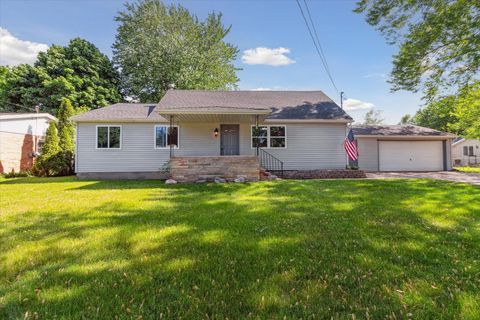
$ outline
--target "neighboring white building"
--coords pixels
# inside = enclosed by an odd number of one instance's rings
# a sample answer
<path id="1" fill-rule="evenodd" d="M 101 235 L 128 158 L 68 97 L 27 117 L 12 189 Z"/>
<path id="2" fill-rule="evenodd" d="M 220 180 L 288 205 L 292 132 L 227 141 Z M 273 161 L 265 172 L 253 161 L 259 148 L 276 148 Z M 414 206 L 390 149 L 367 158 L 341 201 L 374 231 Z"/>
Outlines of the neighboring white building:
<path id="1" fill-rule="evenodd" d="M 0 113 L 0 173 L 5 173 L 13 171 L 17 172 L 31 169 L 33 164 L 36 153 L 40 151 L 46 131 L 51 120 L 55 121 L 58 119 L 47 113 Z"/>
<path id="2" fill-rule="evenodd" d="M 459 165 L 463 166 L 470 165 L 476 165 L 480 164 L 480 140 L 471 140 L 460 138 L 454 141 L 452 145 L 452 157 L 453 165 Z"/>

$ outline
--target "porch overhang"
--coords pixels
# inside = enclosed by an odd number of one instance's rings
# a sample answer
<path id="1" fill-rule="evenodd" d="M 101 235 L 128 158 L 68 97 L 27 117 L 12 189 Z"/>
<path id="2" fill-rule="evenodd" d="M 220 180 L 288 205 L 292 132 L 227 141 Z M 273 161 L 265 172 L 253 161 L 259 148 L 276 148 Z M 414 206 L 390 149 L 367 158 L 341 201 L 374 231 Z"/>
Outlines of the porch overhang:
<path id="1" fill-rule="evenodd" d="M 236 108 L 214 107 L 207 108 L 187 108 L 167 109 L 163 108 L 158 110 L 158 114 L 168 120 L 172 115 L 175 119 L 175 121 L 196 122 L 255 122 L 256 120 L 261 121 L 265 120 L 271 112 L 271 109 L 263 108 L 254 109 L 248 108 Z"/>

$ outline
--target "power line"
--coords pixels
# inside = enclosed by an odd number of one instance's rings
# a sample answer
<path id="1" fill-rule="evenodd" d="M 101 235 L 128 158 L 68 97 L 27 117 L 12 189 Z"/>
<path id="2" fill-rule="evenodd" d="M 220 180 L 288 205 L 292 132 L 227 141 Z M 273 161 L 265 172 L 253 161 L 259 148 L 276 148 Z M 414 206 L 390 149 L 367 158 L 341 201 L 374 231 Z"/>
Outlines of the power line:
<path id="1" fill-rule="evenodd" d="M 308 31 L 316 49 L 318 55 L 319 55 L 320 59 L 329 79 L 330 79 L 332 85 L 337 92 L 338 94 L 338 90 L 336 85 L 331 74 L 327 61 L 322 49 L 320 41 L 315 26 L 311 17 L 309 9 L 307 4 L 305 0 L 304 1 L 310 21 L 315 34 L 315 37 L 311 29 L 304 12 L 300 3 L 299 0 L 295 0 L 300 10 L 301 14 L 303 18 Z M 318 40 L 318 45 L 317 43 Z"/>
<path id="2" fill-rule="evenodd" d="M 315 25 L 311 16 L 308 4 L 306 0 L 303 0 L 305 5 L 306 9 L 310 22 L 313 28 L 314 34 L 322 56 L 325 63 L 325 66 L 327 70 L 327 72 L 331 77 L 331 72 L 328 63 L 319 38 Z"/>

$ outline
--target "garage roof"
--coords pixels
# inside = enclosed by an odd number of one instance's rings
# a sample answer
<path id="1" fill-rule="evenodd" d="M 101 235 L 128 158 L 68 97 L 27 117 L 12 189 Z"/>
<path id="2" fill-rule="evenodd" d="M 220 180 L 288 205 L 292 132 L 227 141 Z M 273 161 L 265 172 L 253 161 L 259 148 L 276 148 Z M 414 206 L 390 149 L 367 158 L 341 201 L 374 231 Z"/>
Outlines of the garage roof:
<path id="1" fill-rule="evenodd" d="M 456 137 L 453 134 L 424 127 L 413 125 L 364 125 L 360 126 L 353 126 L 353 131 L 355 136 L 413 136 L 426 137 L 430 136 L 439 137 Z"/>

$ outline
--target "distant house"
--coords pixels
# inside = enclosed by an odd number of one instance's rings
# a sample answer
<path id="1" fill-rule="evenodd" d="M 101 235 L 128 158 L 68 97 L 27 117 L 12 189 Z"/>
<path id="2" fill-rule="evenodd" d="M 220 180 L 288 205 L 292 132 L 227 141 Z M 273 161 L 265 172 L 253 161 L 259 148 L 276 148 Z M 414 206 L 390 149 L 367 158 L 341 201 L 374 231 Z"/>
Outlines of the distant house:
<path id="1" fill-rule="evenodd" d="M 28 170 L 32 168 L 35 158 L 41 150 L 45 134 L 50 121 L 56 121 L 56 118 L 47 113 L 0 113 L 0 173 L 16 172 Z"/>
<path id="2" fill-rule="evenodd" d="M 453 141 L 452 146 L 452 154 L 453 164 L 462 166 L 471 165 L 476 165 L 480 164 L 480 140 L 471 140 L 462 138 L 458 138 Z"/>

